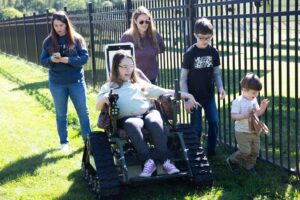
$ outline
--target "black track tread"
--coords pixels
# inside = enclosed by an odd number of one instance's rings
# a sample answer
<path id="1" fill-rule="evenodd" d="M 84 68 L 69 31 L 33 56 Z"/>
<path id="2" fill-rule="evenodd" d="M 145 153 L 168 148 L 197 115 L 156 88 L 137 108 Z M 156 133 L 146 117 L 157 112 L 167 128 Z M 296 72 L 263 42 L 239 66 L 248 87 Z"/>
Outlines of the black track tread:
<path id="1" fill-rule="evenodd" d="M 187 154 L 189 159 L 192 173 L 192 179 L 198 187 L 199 186 L 211 186 L 213 182 L 212 177 L 212 171 L 207 158 L 202 147 L 200 147 L 200 142 L 196 132 L 195 132 L 191 130 L 189 131 L 185 131 L 183 132 L 183 136 L 185 143 L 186 147 L 188 150 Z"/>
<path id="2" fill-rule="evenodd" d="M 112 197 L 117 197 L 120 193 L 120 184 L 117 170 L 114 163 L 110 145 L 107 134 L 105 133 L 96 132 L 90 134 L 89 139 L 91 149 L 91 153 L 94 158 L 96 166 L 96 172 L 92 173 L 93 170 L 88 170 L 88 174 L 92 174 L 92 181 L 87 180 L 91 185 L 93 191 L 97 193 L 97 198 L 102 199 L 112 199 Z M 83 161 L 85 160 L 83 157 Z M 87 166 L 84 167 L 87 168 Z"/>

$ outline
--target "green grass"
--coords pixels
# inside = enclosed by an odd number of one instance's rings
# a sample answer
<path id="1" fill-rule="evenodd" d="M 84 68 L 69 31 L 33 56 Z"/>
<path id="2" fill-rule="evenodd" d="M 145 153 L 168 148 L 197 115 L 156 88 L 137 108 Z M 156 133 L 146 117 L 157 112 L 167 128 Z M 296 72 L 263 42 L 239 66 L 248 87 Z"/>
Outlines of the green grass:
<path id="1" fill-rule="evenodd" d="M 56 132 L 55 117 L 51 95 L 47 87 L 47 73 L 38 66 L 26 62 L 15 57 L 10 57 L 0 54 L 0 84 L 0 97 L 1 101 L 0 112 L 0 195 L 1 199 L 71 199 L 86 200 L 94 198 L 82 176 L 80 169 L 83 144 L 80 137 L 78 121 L 73 107 L 70 102 L 70 112 L 68 119 L 71 124 L 69 128 L 71 151 L 69 155 L 65 155 L 60 152 L 58 136 Z M 227 168 L 225 159 L 233 151 L 219 145 L 218 150 L 218 156 L 210 159 L 213 172 L 214 184 L 213 188 L 195 188 L 183 181 L 173 181 L 150 185 L 127 186 L 122 189 L 124 199 L 135 200 L 155 199 L 159 200 L 178 199 L 192 200 L 201 199 L 300 199 L 300 183 L 298 178 L 262 161 L 258 161 L 257 167 L 258 175 L 252 175 L 242 170 L 240 176 L 232 174 Z M 96 92 L 89 89 L 88 96 L 88 104 L 91 115 L 92 124 L 94 131 L 97 114 L 95 107 Z"/>

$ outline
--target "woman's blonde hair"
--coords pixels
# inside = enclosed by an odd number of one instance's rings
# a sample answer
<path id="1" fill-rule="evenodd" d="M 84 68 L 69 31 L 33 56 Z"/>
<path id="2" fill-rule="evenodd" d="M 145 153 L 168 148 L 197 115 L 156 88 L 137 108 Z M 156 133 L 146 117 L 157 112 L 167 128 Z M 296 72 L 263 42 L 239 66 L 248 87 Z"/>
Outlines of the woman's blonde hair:
<path id="1" fill-rule="evenodd" d="M 133 43 L 139 48 L 142 49 L 144 48 L 142 43 L 141 41 L 141 37 L 137 26 L 135 22 L 140 15 L 148 15 L 150 24 L 149 22 L 148 28 L 146 31 L 146 37 L 147 35 L 150 39 L 150 41 L 153 46 L 159 53 L 160 51 L 160 50 L 157 38 L 157 33 L 155 25 L 153 21 L 152 15 L 151 15 L 149 10 L 145 7 L 144 6 L 140 6 L 132 13 L 131 24 L 130 29 L 126 32 L 131 35 L 132 35 L 133 39 Z"/>

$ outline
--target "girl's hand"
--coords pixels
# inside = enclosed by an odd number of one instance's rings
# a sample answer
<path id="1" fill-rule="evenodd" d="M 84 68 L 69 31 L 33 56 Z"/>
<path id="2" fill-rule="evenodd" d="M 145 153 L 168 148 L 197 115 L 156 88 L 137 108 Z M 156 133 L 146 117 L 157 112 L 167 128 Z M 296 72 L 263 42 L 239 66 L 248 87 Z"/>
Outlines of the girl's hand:
<path id="1" fill-rule="evenodd" d="M 57 57 L 51 56 L 51 61 L 54 63 L 61 63 L 68 64 L 69 60 L 69 58 L 67 57 Z"/>
<path id="2" fill-rule="evenodd" d="M 67 57 L 62 57 L 58 59 L 61 60 L 59 61 L 65 64 L 68 64 L 69 60 L 69 58 Z"/>
<path id="3" fill-rule="evenodd" d="M 59 63 L 61 58 L 53 56 L 51 56 L 51 61 L 54 63 Z"/>
<path id="4" fill-rule="evenodd" d="M 193 103 L 188 101 L 184 101 L 184 107 L 186 111 L 186 112 L 190 113 L 191 111 L 194 107 Z"/>
<path id="5" fill-rule="evenodd" d="M 101 110 L 104 105 L 105 104 L 109 105 L 110 101 L 109 103 L 109 93 L 108 93 L 98 96 L 96 103 L 96 110 Z"/>
<path id="6" fill-rule="evenodd" d="M 194 98 L 191 94 L 188 99 L 186 100 L 188 101 L 184 101 L 184 105 L 186 112 L 191 112 L 191 110 L 195 109 L 193 108 L 198 108 L 198 106 L 201 106 Z"/>

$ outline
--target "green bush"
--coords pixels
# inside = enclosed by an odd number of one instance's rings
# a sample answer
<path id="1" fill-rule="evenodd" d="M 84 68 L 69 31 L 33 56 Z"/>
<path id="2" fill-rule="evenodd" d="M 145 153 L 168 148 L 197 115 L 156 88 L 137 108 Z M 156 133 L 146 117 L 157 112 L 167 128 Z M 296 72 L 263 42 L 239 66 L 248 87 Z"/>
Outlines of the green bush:
<path id="1" fill-rule="evenodd" d="M 85 10 L 87 9 L 86 2 L 85 0 L 68 0 L 67 2 L 66 0 L 66 5 L 69 11 L 81 10 Z"/>
<path id="2" fill-rule="evenodd" d="M 23 16 L 22 12 L 21 12 L 18 10 L 12 7 L 6 7 L 8 8 L 3 8 L 0 12 L 0 19 L 5 19 L 10 18 L 21 17 Z"/>
<path id="3" fill-rule="evenodd" d="M 113 3 L 109 1 L 105 1 L 101 3 L 101 6 L 104 8 L 112 8 L 113 4 Z"/>

